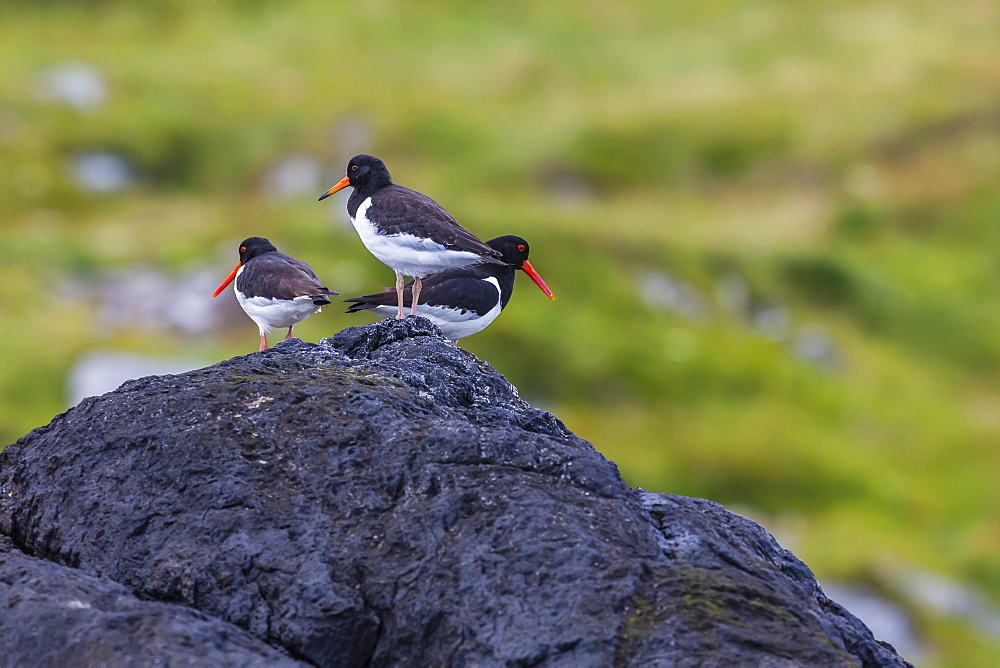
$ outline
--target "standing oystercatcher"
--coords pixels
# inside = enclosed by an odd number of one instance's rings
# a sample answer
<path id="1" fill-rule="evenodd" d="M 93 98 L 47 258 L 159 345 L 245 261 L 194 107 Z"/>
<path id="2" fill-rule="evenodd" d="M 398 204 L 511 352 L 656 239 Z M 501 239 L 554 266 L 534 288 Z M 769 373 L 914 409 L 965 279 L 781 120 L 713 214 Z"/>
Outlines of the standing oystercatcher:
<path id="1" fill-rule="evenodd" d="M 235 292 L 240 305 L 246 313 L 258 326 L 260 334 L 260 352 L 268 349 L 267 334 L 274 328 L 289 328 L 285 340 L 291 337 L 294 325 L 320 310 L 322 306 L 330 303 L 329 295 L 335 296 L 340 294 L 323 286 L 315 273 L 307 264 L 281 253 L 265 238 L 252 237 L 243 241 L 239 246 L 240 261 L 229 275 L 213 294 L 215 298 L 235 279 Z"/>
<path id="2" fill-rule="evenodd" d="M 413 290 L 417 296 L 410 314 L 415 314 L 424 276 L 448 269 L 467 266 L 480 261 L 498 262 L 499 253 L 463 228 L 437 203 L 421 193 L 392 183 L 391 176 L 384 163 L 374 156 L 362 154 L 350 159 L 345 177 L 321 196 L 320 201 L 348 186 L 355 188 L 348 201 L 348 213 L 363 243 L 375 257 L 395 271 L 398 301 L 397 319 L 404 319 L 403 275 L 413 276 Z"/>
<path id="3" fill-rule="evenodd" d="M 503 264 L 482 263 L 462 268 L 449 269 L 426 277 L 415 314 L 428 318 L 452 341 L 477 333 L 489 325 L 507 305 L 513 290 L 516 269 L 523 270 L 551 300 L 556 298 L 528 261 L 529 248 L 525 240 L 516 236 L 502 236 L 487 242 L 489 246 L 500 252 Z M 372 311 L 388 317 L 398 308 L 397 293 L 392 290 L 345 300 L 353 303 L 347 312 Z M 412 281 L 404 285 L 403 299 L 405 305 L 413 306 Z"/>

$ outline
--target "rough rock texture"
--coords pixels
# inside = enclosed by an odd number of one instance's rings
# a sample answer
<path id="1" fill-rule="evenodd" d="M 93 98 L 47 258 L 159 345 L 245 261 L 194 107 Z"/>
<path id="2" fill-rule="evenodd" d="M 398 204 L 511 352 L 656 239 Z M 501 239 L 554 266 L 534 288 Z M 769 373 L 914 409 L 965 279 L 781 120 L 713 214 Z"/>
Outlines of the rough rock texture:
<path id="1" fill-rule="evenodd" d="M 292 660 L 287 655 L 236 627 L 178 604 L 139 600 L 122 585 L 85 574 L 78 570 L 26 555 L 16 550 L 7 538 L 0 538 L 0 637 L 3 643 L 0 665 L 63 666 L 98 665 L 116 666 L 181 665 L 301 666 L 306 664 Z"/>
<path id="2" fill-rule="evenodd" d="M 316 345 L 294 340 L 184 375 L 142 378 L 59 416 L 0 453 L 0 529 L 21 552 L 65 566 L 51 566 L 54 579 L 75 577 L 91 584 L 154 602 L 173 602 L 172 612 L 193 608 L 193 623 L 237 627 L 297 658 L 322 665 L 733 665 L 906 665 L 889 647 L 876 641 L 862 623 L 823 595 L 809 570 L 760 527 L 707 501 L 630 490 L 613 465 L 551 415 L 520 401 L 514 388 L 488 365 L 445 341 L 424 318 L 354 327 Z M 0 607 L 0 626 L 16 648 L 31 646 L 22 627 L 2 618 L 13 609 Z"/>

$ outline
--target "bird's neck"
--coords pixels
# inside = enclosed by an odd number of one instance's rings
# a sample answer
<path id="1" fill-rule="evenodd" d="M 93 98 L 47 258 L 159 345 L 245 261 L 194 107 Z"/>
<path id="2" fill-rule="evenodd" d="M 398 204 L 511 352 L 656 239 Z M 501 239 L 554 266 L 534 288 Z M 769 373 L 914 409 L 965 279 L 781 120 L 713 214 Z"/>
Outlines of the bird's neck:
<path id="1" fill-rule="evenodd" d="M 355 189 L 349 197 L 347 207 L 348 213 L 352 220 L 356 217 L 359 208 L 361 204 L 368 196 L 362 194 L 362 191 Z"/>
<path id="2" fill-rule="evenodd" d="M 505 307 L 511 297 L 514 285 L 516 270 L 513 266 L 507 265 L 490 265 L 491 268 L 498 281 L 500 290 L 501 308 Z"/>
<path id="3" fill-rule="evenodd" d="M 383 173 L 376 171 L 368 175 L 366 180 L 359 188 L 355 188 L 355 191 L 360 191 L 365 199 L 379 190 L 393 184 L 390 176 L 387 172 Z"/>
<path id="4" fill-rule="evenodd" d="M 383 188 L 392 185 L 391 178 L 387 175 L 383 177 L 375 175 L 359 187 L 355 187 L 348 201 L 348 211 L 351 218 L 354 218 L 359 207 L 367 199 Z"/>

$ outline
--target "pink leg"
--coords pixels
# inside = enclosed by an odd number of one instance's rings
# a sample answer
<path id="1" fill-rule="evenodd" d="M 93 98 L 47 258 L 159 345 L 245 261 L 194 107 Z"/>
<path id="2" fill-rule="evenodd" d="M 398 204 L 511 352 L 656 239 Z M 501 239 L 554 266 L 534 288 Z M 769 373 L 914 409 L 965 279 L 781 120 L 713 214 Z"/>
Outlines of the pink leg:
<path id="1" fill-rule="evenodd" d="M 293 326 L 288 328 L 288 332 L 286 336 L 286 337 L 283 338 L 286 340 L 292 337 L 292 332 Z"/>
<path id="2" fill-rule="evenodd" d="M 398 304 L 398 310 L 396 319 L 405 319 L 403 292 L 404 282 L 403 275 L 396 271 L 396 288 Z"/>
<path id="3" fill-rule="evenodd" d="M 422 288 L 422 282 L 420 277 L 414 277 L 414 282 L 412 290 L 412 298 L 411 315 L 417 315 L 417 308 L 419 300 L 419 295 Z"/>
<path id="4" fill-rule="evenodd" d="M 268 345 L 266 335 L 262 333 L 260 336 L 260 343 L 259 352 L 262 352 L 268 349 Z"/>

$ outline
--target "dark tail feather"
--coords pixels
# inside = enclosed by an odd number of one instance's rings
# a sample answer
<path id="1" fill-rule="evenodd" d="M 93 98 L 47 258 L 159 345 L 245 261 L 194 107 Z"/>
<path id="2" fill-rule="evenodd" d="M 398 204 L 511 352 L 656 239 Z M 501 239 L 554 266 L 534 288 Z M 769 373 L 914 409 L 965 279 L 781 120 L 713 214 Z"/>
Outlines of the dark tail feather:
<path id="1" fill-rule="evenodd" d="M 318 306 L 326 305 L 332 303 L 328 296 L 339 296 L 339 292 L 333 291 L 323 286 L 321 294 L 311 296 L 314 304 Z"/>
<path id="2" fill-rule="evenodd" d="M 483 256 L 479 262 L 483 264 L 508 265 L 508 263 L 504 261 L 499 257 L 495 257 Z"/>
<path id="3" fill-rule="evenodd" d="M 358 298 L 354 298 L 343 300 L 345 302 L 353 302 L 345 313 L 357 313 L 366 310 L 371 310 L 377 307 L 378 305 L 366 302 L 364 297 L 360 297 Z"/>
<path id="4" fill-rule="evenodd" d="M 354 298 L 345 299 L 344 302 L 353 302 L 346 313 L 355 313 L 364 310 L 374 310 L 381 306 L 391 307 L 396 308 L 398 300 L 395 290 L 388 290 L 381 293 L 376 293 Z M 404 307 L 409 308 L 412 302 L 411 285 L 407 284 L 404 290 Z"/>

